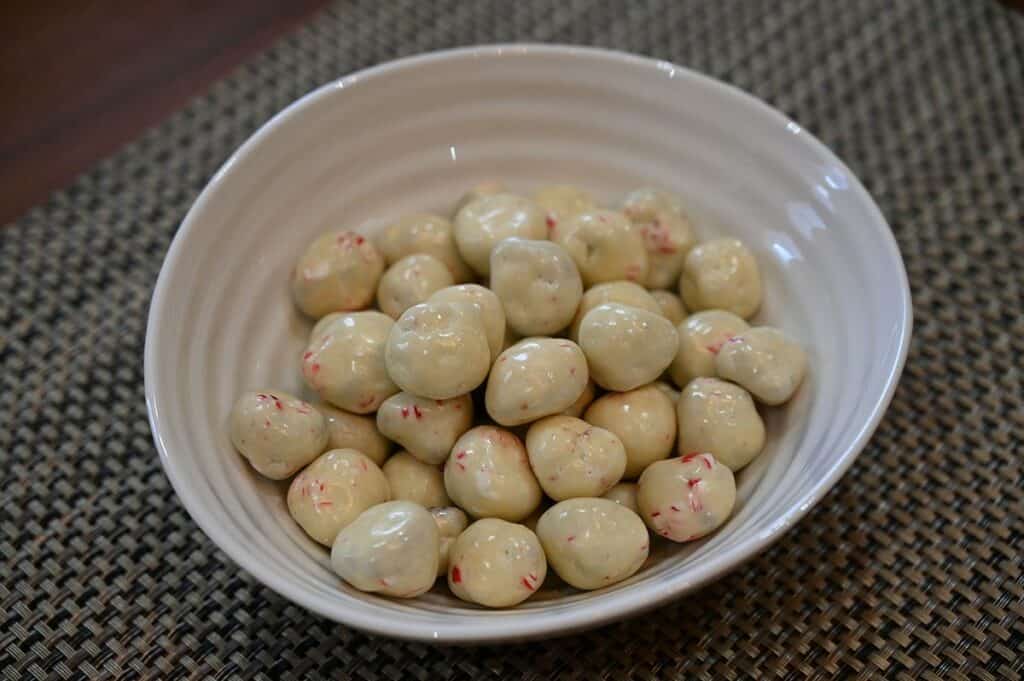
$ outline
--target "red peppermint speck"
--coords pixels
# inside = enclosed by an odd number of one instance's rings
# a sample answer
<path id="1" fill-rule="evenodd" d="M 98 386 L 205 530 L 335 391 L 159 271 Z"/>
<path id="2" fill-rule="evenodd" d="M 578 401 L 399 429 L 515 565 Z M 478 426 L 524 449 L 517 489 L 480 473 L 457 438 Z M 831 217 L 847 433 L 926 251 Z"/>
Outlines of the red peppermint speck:
<path id="1" fill-rule="evenodd" d="M 401 409 L 402 417 L 406 419 L 409 415 L 409 408 L 407 407 L 402 407 Z"/>
<path id="2" fill-rule="evenodd" d="M 528 590 L 533 591 L 535 588 L 525 577 L 521 579 L 521 582 Z"/>
<path id="3" fill-rule="evenodd" d="M 699 454 L 698 452 L 692 452 L 688 453 L 681 457 L 681 463 L 688 463 L 694 460 Z"/>
<path id="4" fill-rule="evenodd" d="M 462 579 L 461 571 L 459 566 L 453 566 L 451 570 L 451 579 L 453 583 L 461 583 Z"/>
<path id="5" fill-rule="evenodd" d="M 661 512 L 660 511 L 656 511 L 652 513 L 651 516 L 653 518 L 659 517 L 661 514 Z"/>
<path id="6" fill-rule="evenodd" d="M 356 245 L 361 245 L 365 242 L 365 238 L 362 236 L 356 236 L 355 241 Z"/>
<path id="7" fill-rule="evenodd" d="M 575 535 L 569 535 L 571 536 L 567 537 L 567 542 L 573 542 L 575 539 Z"/>
<path id="8" fill-rule="evenodd" d="M 422 418 L 423 414 L 419 407 L 415 405 L 413 407 L 413 411 L 416 419 L 418 420 Z"/>
<path id="9" fill-rule="evenodd" d="M 699 484 L 701 482 L 701 478 L 693 478 L 689 480 L 688 481 L 688 486 L 689 488 L 693 488 Z"/>
<path id="10" fill-rule="evenodd" d="M 268 396 L 266 394 L 260 393 L 256 395 L 259 400 L 264 400 L 268 399 Z"/>
<path id="11" fill-rule="evenodd" d="M 435 399 L 435 404 L 438 406 L 442 406 L 444 405 L 444 401 L 443 400 Z"/>
<path id="12" fill-rule="evenodd" d="M 701 459 L 704 464 L 709 470 L 713 468 L 713 464 L 711 458 L 707 455 L 701 455 Z"/>
<path id="13" fill-rule="evenodd" d="M 333 503 L 329 501 L 319 501 L 321 502 L 317 502 L 316 506 L 317 508 L 321 508 L 332 507 Z"/>
<path id="14" fill-rule="evenodd" d="M 365 408 L 370 406 L 375 400 L 375 395 L 371 395 L 365 400 L 361 402 L 356 405 L 360 408 Z"/>
<path id="15" fill-rule="evenodd" d="M 323 492 L 325 489 L 325 484 L 323 483 L 318 483 L 319 491 Z"/>
<path id="16" fill-rule="evenodd" d="M 283 410 L 283 406 L 280 400 L 279 400 L 275 398 L 274 403 L 275 401 L 275 406 L 277 410 Z"/>
<path id="17" fill-rule="evenodd" d="M 680 510 L 677 506 L 673 505 L 670 506 L 670 507 L 672 511 L 679 512 Z"/>
<path id="18" fill-rule="evenodd" d="M 462 409 L 462 405 L 460 402 L 456 402 L 454 405 L 454 406 L 456 410 L 460 410 Z"/>
<path id="19" fill-rule="evenodd" d="M 311 371 L 313 375 L 315 375 L 320 371 L 321 365 L 318 363 L 314 362 L 311 366 Z"/>
<path id="20" fill-rule="evenodd" d="M 459 451 L 455 456 L 456 459 L 461 460 L 465 458 L 467 454 L 466 451 Z"/>
<path id="21" fill-rule="evenodd" d="M 576 368 L 574 367 L 570 367 L 570 375 L 572 375 L 574 376 L 576 372 Z"/>
<path id="22" fill-rule="evenodd" d="M 691 494 L 689 501 L 690 509 L 694 512 L 700 512 L 703 508 L 702 504 L 699 498 L 696 494 Z"/>
<path id="23" fill-rule="evenodd" d="M 306 351 L 303 355 L 303 360 L 308 360 L 311 356 L 312 358 L 313 352 L 311 351 Z"/>
<path id="24" fill-rule="evenodd" d="M 271 425 L 271 423 L 269 419 L 265 419 L 264 423 L 264 427 L 268 429 Z"/>
<path id="25" fill-rule="evenodd" d="M 368 470 L 366 462 L 364 460 L 360 460 L 360 466 L 363 471 L 367 471 Z"/>
<path id="26" fill-rule="evenodd" d="M 549 234 L 556 228 L 557 222 L 552 215 L 548 213 L 545 219 L 545 221 Z"/>

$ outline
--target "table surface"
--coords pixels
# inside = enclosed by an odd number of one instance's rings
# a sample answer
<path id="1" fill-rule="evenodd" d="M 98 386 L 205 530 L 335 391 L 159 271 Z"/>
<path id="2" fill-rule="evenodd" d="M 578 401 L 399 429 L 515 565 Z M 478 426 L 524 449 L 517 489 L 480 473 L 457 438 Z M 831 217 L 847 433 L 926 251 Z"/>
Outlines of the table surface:
<path id="1" fill-rule="evenodd" d="M 437 2 L 353 0 L 334 4 L 0 231 L 0 383 L 6 403 L 0 416 L 0 679 L 310 678 L 397 679 L 614 679 L 854 676 L 894 679 L 1019 679 L 1024 672 L 1024 495 L 1022 482 L 1024 314 L 1024 18 L 995 2 L 946 0 L 644 2 Z M 864 181 L 890 221 L 904 256 L 914 295 L 915 334 L 906 370 L 888 414 L 854 467 L 802 522 L 765 553 L 697 594 L 634 620 L 549 642 L 465 649 L 409 644 L 369 636 L 306 613 L 255 582 L 217 550 L 183 511 L 158 464 L 146 418 L 141 368 L 146 312 L 161 260 L 186 209 L 221 162 L 260 124 L 301 94 L 344 73 L 403 55 L 456 45 L 516 40 L 603 45 L 672 60 L 740 86 L 785 111 L 835 150 Z"/>

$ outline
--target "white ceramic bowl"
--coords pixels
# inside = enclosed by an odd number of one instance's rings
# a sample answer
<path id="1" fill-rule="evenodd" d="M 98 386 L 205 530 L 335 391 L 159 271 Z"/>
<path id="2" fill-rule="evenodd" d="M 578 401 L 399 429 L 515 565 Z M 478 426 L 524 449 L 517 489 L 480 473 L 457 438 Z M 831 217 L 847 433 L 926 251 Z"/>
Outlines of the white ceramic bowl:
<path id="1" fill-rule="evenodd" d="M 833 154 L 797 124 L 741 91 L 670 63 L 594 49 L 519 45 L 462 49 L 406 59 L 347 76 L 298 100 L 260 129 L 214 176 L 186 217 L 167 255 L 152 299 L 145 351 L 146 394 L 155 441 L 168 477 L 197 524 L 238 564 L 272 589 L 312 611 L 354 627 L 395 637 L 445 642 L 481 642 L 557 635 L 621 618 L 690 592 L 758 553 L 792 527 L 847 469 L 872 433 L 888 404 L 905 360 L 911 328 L 911 297 L 898 249 L 884 218 L 861 184 Z M 806 344 L 811 375 L 790 405 L 767 413 L 770 436 L 765 452 L 739 475 L 739 501 L 731 521 L 709 539 L 688 545 L 655 544 L 650 562 L 633 578 L 603 590 L 581 594 L 547 589 L 513 611 L 486 611 L 455 600 L 441 587 L 414 601 L 391 600 L 354 591 L 331 574 L 327 553 L 307 539 L 287 514 L 281 484 L 262 479 L 232 450 L 226 422 L 234 397 L 244 390 L 271 387 L 302 393 L 299 360 L 310 325 L 292 306 L 287 285 L 290 268 L 309 240 L 326 229 L 357 226 L 366 231 L 405 212 L 428 209 L 446 215 L 462 190 L 484 179 L 501 179 L 520 192 L 556 181 L 578 183 L 611 203 L 636 185 L 659 185 L 683 195 L 701 236 L 736 235 L 756 251 L 763 273 L 766 300 L 758 319 L 783 327 Z"/>

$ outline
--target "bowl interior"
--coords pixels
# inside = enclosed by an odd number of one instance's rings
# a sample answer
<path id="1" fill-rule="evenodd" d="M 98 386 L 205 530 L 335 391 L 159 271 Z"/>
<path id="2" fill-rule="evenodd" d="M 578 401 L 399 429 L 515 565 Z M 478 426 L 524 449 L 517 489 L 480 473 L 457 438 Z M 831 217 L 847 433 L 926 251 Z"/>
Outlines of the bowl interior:
<path id="1" fill-rule="evenodd" d="M 673 65 L 598 50 L 524 46 L 462 50 L 408 60 L 363 72 L 324 87 L 286 110 L 255 135 L 218 173 L 188 215 L 170 251 L 154 296 L 146 349 L 147 395 L 155 437 L 169 476 L 193 517 L 232 558 L 266 584 L 306 607 L 357 627 L 407 638 L 452 641 L 512 639 L 563 632 L 628 614 L 694 588 L 753 554 L 797 520 L 844 471 L 872 431 L 891 395 L 909 336 L 909 294 L 899 254 L 886 224 L 860 184 L 840 162 L 797 125 L 740 92 Z M 296 311 L 287 293 L 289 269 L 309 240 L 326 230 L 349 226 L 368 234 L 405 212 L 426 210 L 446 215 L 465 188 L 491 178 L 525 194 L 548 182 L 574 182 L 614 206 L 624 192 L 641 185 L 660 186 L 681 194 L 701 238 L 732 234 L 755 250 L 764 277 L 765 303 L 756 321 L 782 327 L 806 345 L 812 370 L 795 399 L 783 408 L 764 410 L 770 436 L 764 453 L 739 475 L 739 502 L 730 522 L 707 540 L 684 546 L 655 540 L 649 562 L 635 577 L 601 591 L 578 593 L 550 580 L 536 597 L 512 611 L 490 612 L 459 601 L 440 588 L 414 601 L 391 600 L 354 591 L 330 573 L 326 551 L 307 539 L 287 514 L 282 485 L 261 478 L 235 453 L 228 439 L 226 422 L 233 399 L 244 390 L 272 387 L 304 394 L 298 364 L 311 324 Z"/>

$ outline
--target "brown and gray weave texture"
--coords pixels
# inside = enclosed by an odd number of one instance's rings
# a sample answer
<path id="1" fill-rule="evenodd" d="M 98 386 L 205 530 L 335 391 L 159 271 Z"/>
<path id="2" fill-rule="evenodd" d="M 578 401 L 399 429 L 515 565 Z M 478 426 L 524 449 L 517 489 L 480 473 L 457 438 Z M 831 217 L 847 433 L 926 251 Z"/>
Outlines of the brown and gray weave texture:
<path id="1" fill-rule="evenodd" d="M 0 233 L 0 679 L 258 678 L 263 679 L 611 679 L 872 676 L 893 679 L 1019 678 L 1024 672 L 1024 447 L 1024 18 L 986 0 L 623 2 L 366 2 L 342 2 Z M 852 469 L 812 513 L 769 551 L 699 594 L 641 618 L 581 635 L 529 646 L 443 649 L 370 637 L 308 614 L 258 584 L 225 558 L 190 520 L 167 483 L 151 442 L 143 396 L 142 353 L 148 301 L 165 251 L 188 206 L 217 167 L 258 125 L 301 94 L 347 72 L 403 55 L 455 45 L 511 40 L 550 41 L 610 46 L 675 61 L 738 85 L 786 111 L 844 158 L 872 192 L 896 232 L 914 289 L 916 331 L 906 372 L 883 425 Z"/>

